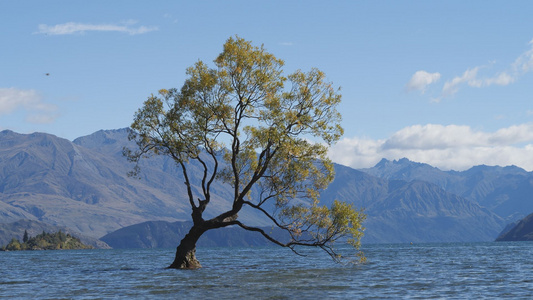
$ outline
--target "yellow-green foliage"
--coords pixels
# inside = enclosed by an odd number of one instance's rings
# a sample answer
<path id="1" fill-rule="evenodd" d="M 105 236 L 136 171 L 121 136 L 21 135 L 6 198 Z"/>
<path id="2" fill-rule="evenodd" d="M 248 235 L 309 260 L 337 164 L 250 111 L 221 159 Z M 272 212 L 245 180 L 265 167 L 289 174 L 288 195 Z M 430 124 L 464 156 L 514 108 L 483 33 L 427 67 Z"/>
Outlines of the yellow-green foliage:
<path id="1" fill-rule="evenodd" d="M 341 100 L 340 89 L 335 89 L 322 71 L 315 69 L 305 72 L 299 70 L 285 76 L 283 70 L 284 62 L 265 50 L 239 37 L 230 37 L 224 45 L 223 50 L 214 61 L 214 68 L 200 61 L 187 69 L 188 77 L 181 89 L 160 89 L 158 96 L 151 95 L 135 115 L 130 137 L 138 146 L 136 150 L 125 149 L 124 154 L 133 162 L 150 155 L 167 155 L 173 159 L 183 172 L 194 224 L 202 224 L 202 228 L 217 228 L 233 225 L 261 232 L 268 238 L 268 234 L 256 228 L 251 228 L 238 221 L 238 213 L 244 206 L 258 210 L 279 227 L 288 231 L 292 237 L 292 242 L 276 244 L 293 248 L 300 245 L 321 247 L 336 258 L 332 243 L 344 237 L 357 249 L 363 232 L 364 213 L 345 203 L 335 202 L 330 208 L 319 205 L 319 195 L 334 178 L 333 163 L 327 158 L 328 148 L 342 136 L 341 115 L 336 109 Z M 210 187 L 215 179 L 233 186 L 232 208 L 209 220 L 203 220 L 202 215 L 211 198 Z M 203 169 L 203 177 L 195 182 L 188 169 L 192 159 Z M 193 183 L 202 189 L 192 189 Z"/>

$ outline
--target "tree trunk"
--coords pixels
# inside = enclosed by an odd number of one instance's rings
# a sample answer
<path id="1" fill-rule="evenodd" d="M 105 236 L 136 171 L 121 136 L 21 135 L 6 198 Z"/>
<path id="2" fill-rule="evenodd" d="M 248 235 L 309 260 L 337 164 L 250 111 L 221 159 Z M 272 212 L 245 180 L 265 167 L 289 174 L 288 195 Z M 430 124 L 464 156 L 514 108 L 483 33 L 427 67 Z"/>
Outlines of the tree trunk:
<path id="1" fill-rule="evenodd" d="M 174 262 L 167 268 L 182 269 L 194 269 L 201 268 L 201 264 L 196 258 L 196 243 L 201 236 L 201 235 L 207 230 L 195 224 L 190 230 L 188 234 L 182 239 L 178 247 L 177 248 Z"/>

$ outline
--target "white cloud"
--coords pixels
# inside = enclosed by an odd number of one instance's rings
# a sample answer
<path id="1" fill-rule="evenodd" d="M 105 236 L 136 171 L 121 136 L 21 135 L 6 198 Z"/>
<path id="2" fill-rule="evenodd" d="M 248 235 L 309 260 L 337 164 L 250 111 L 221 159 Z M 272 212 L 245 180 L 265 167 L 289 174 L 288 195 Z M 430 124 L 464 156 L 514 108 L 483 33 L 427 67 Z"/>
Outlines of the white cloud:
<path id="1" fill-rule="evenodd" d="M 415 72 L 415 73 L 411 78 L 409 82 L 407 83 L 406 88 L 408 92 L 412 91 L 417 90 L 421 91 L 422 95 L 424 93 L 428 85 L 429 85 L 436 82 L 440 79 L 441 75 L 441 74 L 437 72 L 435 73 L 429 73 L 423 70 L 422 70 Z"/>
<path id="2" fill-rule="evenodd" d="M 531 171 L 533 167 L 533 124 L 524 124 L 512 126 L 492 132 L 477 131 L 467 126 L 426 124 L 428 125 L 416 125 L 404 128 L 385 140 L 374 140 L 358 138 L 345 138 L 331 148 L 329 154 L 333 161 L 338 163 L 356 168 L 372 167 L 383 158 L 392 159 L 398 159 L 406 157 L 414 161 L 427 163 L 445 170 L 464 170 L 476 165 L 498 165 L 502 166 L 515 165 Z"/>
<path id="3" fill-rule="evenodd" d="M 477 66 L 472 68 L 468 68 L 461 76 L 457 76 L 452 79 L 445 82 L 439 97 L 431 99 L 435 102 L 440 102 L 443 98 L 455 95 L 458 91 L 461 85 L 465 84 L 471 87 L 479 88 L 493 86 L 493 85 L 506 86 L 515 82 L 523 75 L 533 70 L 533 40 L 529 41 L 530 49 L 524 52 L 505 70 L 497 72 L 495 75 L 489 76 L 480 76 L 480 70 L 489 68 L 489 66 Z M 411 79 L 411 80 L 407 85 L 407 90 L 420 90 L 424 92 L 427 85 L 434 83 L 428 77 L 429 73 L 418 73 L 423 71 L 418 71 Z M 435 74 L 441 74 L 437 73 L 432 73 Z"/>
<path id="4" fill-rule="evenodd" d="M 24 90 L 13 88 L 0 88 L 0 115 L 5 115 L 10 114 L 18 110 L 24 110 L 27 114 L 26 120 L 31 123 L 50 123 L 54 121 L 57 116 L 57 106 L 43 102 L 41 97 L 35 90 Z"/>
<path id="5" fill-rule="evenodd" d="M 504 86 L 508 85 L 514 82 L 517 78 L 517 76 L 513 76 L 508 74 L 507 72 L 503 72 L 498 75 L 494 77 L 490 78 L 487 78 L 483 80 L 483 86 L 497 85 Z"/>
<path id="6" fill-rule="evenodd" d="M 518 74 L 522 73 L 526 73 L 532 70 L 533 70 L 533 40 L 532 40 L 528 43 L 531 47 L 529 50 L 521 54 L 515 61 L 512 66 L 513 71 Z"/>
<path id="7" fill-rule="evenodd" d="M 454 95 L 458 90 L 460 85 L 465 83 L 469 86 L 478 88 L 485 87 L 493 85 L 505 86 L 510 84 L 514 82 L 518 77 L 516 74 L 512 75 L 505 71 L 500 73 L 496 76 L 485 78 L 478 78 L 478 73 L 480 69 L 486 67 L 480 66 L 475 67 L 465 71 L 462 76 L 458 76 L 449 81 L 445 83 L 443 88 L 441 97 L 446 97 Z"/>
<path id="8" fill-rule="evenodd" d="M 487 68 L 484 66 L 479 66 L 472 68 L 465 71 L 462 76 L 458 76 L 446 82 L 443 87 L 441 96 L 438 101 L 445 97 L 453 96 L 459 90 L 459 86 L 463 84 L 467 84 L 468 86 L 478 88 L 487 87 L 493 85 L 505 86 L 510 84 L 514 82 L 518 79 L 519 75 L 517 72 L 510 73 L 508 71 L 504 71 L 492 77 L 478 78 L 478 73 L 481 68 Z"/>
<path id="9" fill-rule="evenodd" d="M 133 27 L 137 22 L 133 20 L 128 20 L 119 25 L 113 24 L 91 24 L 70 22 L 62 24 L 53 25 L 51 26 L 44 24 L 38 25 L 38 29 L 37 34 L 59 35 L 63 35 L 80 33 L 84 33 L 88 31 L 98 31 L 117 32 L 126 33 L 132 35 L 143 34 L 152 31 L 158 30 L 158 28 L 154 26 L 149 27 L 145 26 Z"/>
<path id="10" fill-rule="evenodd" d="M 482 139 L 479 133 L 474 133 L 469 126 L 465 126 L 451 125 L 447 126 L 431 124 L 426 125 L 416 125 L 404 128 L 392 135 L 382 146 L 383 150 L 392 149 L 434 149 L 454 147 L 456 145 L 474 146 L 478 145 Z"/>
<path id="11" fill-rule="evenodd" d="M 533 141 L 533 124 L 523 124 L 519 125 L 515 125 L 507 128 L 503 128 L 487 136 L 487 145 L 512 145 L 521 143 L 525 143 Z"/>
<path id="12" fill-rule="evenodd" d="M 446 97 L 454 95 L 458 90 L 458 86 L 464 83 L 468 83 L 468 85 L 475 87 L 481 87 L 481 82 L 477 78 L 477 73 L 480 67 L 476 67 L 471 69 L 467 69 L 462 76 L 458 76 L 449 81 L 446 82 L 442 90 L 442 97 Z"/>

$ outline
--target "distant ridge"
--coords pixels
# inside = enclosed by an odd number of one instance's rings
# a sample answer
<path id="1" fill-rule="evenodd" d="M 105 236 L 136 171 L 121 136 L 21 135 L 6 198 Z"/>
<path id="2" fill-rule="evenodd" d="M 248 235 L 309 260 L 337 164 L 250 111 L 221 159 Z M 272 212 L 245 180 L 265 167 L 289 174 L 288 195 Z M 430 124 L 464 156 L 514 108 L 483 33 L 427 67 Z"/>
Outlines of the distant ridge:
<path id="1" fill-rule="evenodd" d="M 118 130 L 100 131 L 92 135 L 79 138 L 73 142 L 51 135 L 40 133 L 24 135 L 8 131 L 0 132 L 0 222 L 7 223 L 22 219 L 32 219 L 51 224 L 57 224 L 96 238 L 123 227 L 154 219 L 170 221 L 188 220 L 190 216 L 183 179 L 172 161 L 161 157 L 156 157 L 141 164 L 143 171 L 140 180 L 126 176 L 133 167 L 122 155 L 122 147 L 129 145 L 127 128 Z M 230 206 L 229 197 L 220 198 L 229 193 L 230 188 L 219 184 L 214 184 L 214 199 L 218 204 L 218 208 Z M 256 224 L 261 224 L 261 217 L 256 215 L 250 216 L 242 215 L 243 220 L 256 220 Z M 207 216 L 213 216 L 215 212 L 208 211 Z"/>
<path id="2" fill-rule="evenodd" d="M 533 213 L 524 218 L 518 222 L 511 228 L 506 228 L 496 239 L 496 241 L 533 241 Z"/>
<path id="3" fill-rule="evenodd" d="M 176 248 L 180 241 L 186 234 L 192 225 L 192 222 L 181 222 L 149 221 L 123 228 L 109 234 L 101 238 L 101 239 L 114 248 Z M 262 246 L 275 245 L 260 234 L 256 232 L 247 231 L 239 227 L 229 227 L 208 231 L 199 239 L 197 246 L 237 247 Z M 288 237 L 279 229 L 263 228 L 281 241 L 286 240 L 288 241 Z"/>
<path id="4" fill-rule="evenodd" d="M 336 178 L 331 185 L 322 195 L 324 199 L 334 199 L 351 200 L 358 207 L 364 207 L 368 218 L 365 224 L 366 229 L 364 241 L 377 243 L 400 242 L 438 242 L 467 241 L 486 241 L 497 235 L 505 223 L 500 217 L 478 204 L 446 191 L 434 184 L 418 180 L 414 180 L 409 182 L 401 180 L 387 180 L 368 175 L 364 172 L 354 170 L 350 168 L 336 165 Z"/>
<path id="5" fill-rule="evenodd" d="M 127 138 L 129 128 L 114 130 L 101 130 L 90 135 L 78 138 L 72 142 L 45 133 L 21 134 L 10 131 L 0 131 L 0 223 L 11 223 L 23 218 L 68 228 L 94 238 L 98 238 L 125 227 L 150 221 L 180 222 L 190 220 L 190 211 L 182 176 L 172 160 L 162 157 L 154 157 L 141 163 L 141 180 L 128 177 L 127 173 L 134 167 L 122 156 L 122 148 L 131 144 Z M 495 167 L 479 166 L 466 171 L 442 171 L 432 166 L 403 159 L 391 162 L 385 159 L 372 168 L 358 170 L 335 164 L 336 179 L 322 195 L 321 203 L 329 206 L 335 199 L 344 200 L 364 209 L 367 216 L 364 242 L 490 241 L 494 239 L 507 224 L 519 219 L 533 211 L 533 202 L 527 197 L 533 193 L 533 175 L 517 167 Z M 216 181 L 213 186 L 213 206 L 208 209 L 206 217 L 212 217 L 231 206 L 232 188 Z M 260 214 L 245 210 L 239 217 L 244 222 L 256 226 L 269 226 L 268 220 Z M 202 174 L 199 166 L 191 164 L 192 177 L 199 178 Z M 197 185 L 192 190 L 201 190 Z"/>
<path id="6" fill-rule="evenodd" d="M 374 167 L 360 170 L 366 173 L 385 179 L 411 181 L 418 180 L 435 184 L 448 192 L 461 196 L 486 208 L 500 216 L 508 223 L 517 221 L 533 211 L 533 202 L 529 199 L 533 192 L 533 174 L 515 166 L 509 166 L 503 167 L 482 165 L 473 167 L 465 171 L 443 171 L 426 164 L 413 162 L 405 158 L 396 161 L 382 160 Z"/>

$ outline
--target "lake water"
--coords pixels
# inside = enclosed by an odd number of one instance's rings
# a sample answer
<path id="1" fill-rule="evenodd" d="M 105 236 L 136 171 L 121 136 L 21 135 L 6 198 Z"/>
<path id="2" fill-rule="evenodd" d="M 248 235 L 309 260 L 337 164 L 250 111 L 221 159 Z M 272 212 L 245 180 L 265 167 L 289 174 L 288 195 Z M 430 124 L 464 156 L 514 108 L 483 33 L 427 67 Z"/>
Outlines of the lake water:
<path id="1" fill-rule="evenodd" d="M 520 299 L 530 299 L 533 295 L 533 243 L 525 242 L 508 243 L 478 243 L 366 245 L 363 249 L 368 262 L 356 266 L 335 264 L 323 251 L 305 249 L 306 257 L 295 256 L 290 250 L 276 247 L 260 248 L 198 248 L 197 256 L 204 268 L 192 271 L 164 269 L 173 259 L 174 249 L 89 250 L 0 252 L 0 298 L 13 299 L 127 299 L 135 298 L 180 299 L 350 299 L 428 299 L 432 298 L 451 299 L 505 298 Z"/>

